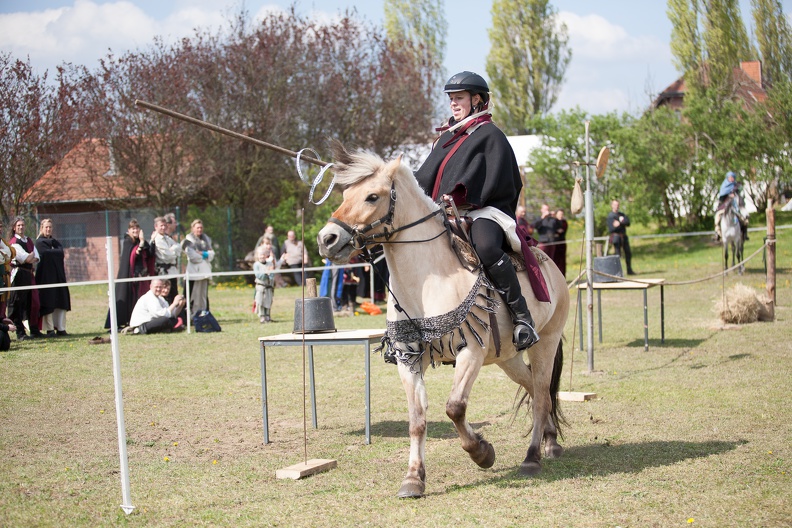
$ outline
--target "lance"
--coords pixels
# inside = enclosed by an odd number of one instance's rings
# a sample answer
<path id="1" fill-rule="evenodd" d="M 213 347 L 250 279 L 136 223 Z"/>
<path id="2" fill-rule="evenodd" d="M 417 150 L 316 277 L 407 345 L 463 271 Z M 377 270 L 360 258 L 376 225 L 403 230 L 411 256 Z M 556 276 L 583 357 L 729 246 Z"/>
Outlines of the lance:
<path id="1" fill-rule="evenodd" d="M 141 100 L 136 100 L 134 105 L 144 108 L 193 124 L 206 129 L 254 144 L 285 155 L 323 167 L 327 166 L 328 163 L 312 157 L 307 156 L 267 142 L 253 138 L 202 120 Z"/>

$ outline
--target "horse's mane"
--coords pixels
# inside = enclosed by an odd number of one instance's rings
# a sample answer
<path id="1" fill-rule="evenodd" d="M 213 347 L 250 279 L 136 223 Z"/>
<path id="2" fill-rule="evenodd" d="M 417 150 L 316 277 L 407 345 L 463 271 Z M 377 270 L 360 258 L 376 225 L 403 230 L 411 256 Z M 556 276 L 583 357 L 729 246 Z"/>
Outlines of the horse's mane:
<path id="1" fill-rule="evenodd" d="M 362 150 L 348 151 L 338 142 L 334 142 L 332 146 L 334 159 L 333 171 L 335 175 L 337 185 L 344 189 L 374 175 L 386 167 L 387 163 L 378 155 L 370 151 Z M 417 182 L 408 167 L 402 162 L 395 170 L 406 172 L 406 183 L 417 186 Z M 419 188 L 419 195 L 424 198 L 430 209 L 439 207 Z"/>

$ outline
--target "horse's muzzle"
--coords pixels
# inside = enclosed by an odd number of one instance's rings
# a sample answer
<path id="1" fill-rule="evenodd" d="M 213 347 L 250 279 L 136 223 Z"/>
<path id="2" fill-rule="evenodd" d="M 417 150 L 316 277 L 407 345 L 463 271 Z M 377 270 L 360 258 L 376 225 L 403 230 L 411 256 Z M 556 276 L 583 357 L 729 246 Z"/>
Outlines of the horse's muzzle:
<path id="1" fill-rule="evenodd" d="M 333 263 L 342 264 L 348 263 L 355 249 L 352 243 L 352 235 L 336 224 L 329 223 L 317 234 L 317 242 L 320 255 L 325 258 L 329 258 Z"/>

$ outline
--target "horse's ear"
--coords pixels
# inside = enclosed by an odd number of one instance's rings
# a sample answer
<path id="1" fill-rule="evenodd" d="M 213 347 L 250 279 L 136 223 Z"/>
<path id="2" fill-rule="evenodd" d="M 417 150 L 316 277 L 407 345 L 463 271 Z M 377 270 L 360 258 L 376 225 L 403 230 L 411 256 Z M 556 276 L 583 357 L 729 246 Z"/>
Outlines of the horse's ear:
<path id="1" fill-rule="evenodd" d="M 392 182 L 394 178 L 402 164 L 403 153 L 400 153 L 397 157 L 386 164 L 386 166 L 388 169 L 388 177 Z"/>

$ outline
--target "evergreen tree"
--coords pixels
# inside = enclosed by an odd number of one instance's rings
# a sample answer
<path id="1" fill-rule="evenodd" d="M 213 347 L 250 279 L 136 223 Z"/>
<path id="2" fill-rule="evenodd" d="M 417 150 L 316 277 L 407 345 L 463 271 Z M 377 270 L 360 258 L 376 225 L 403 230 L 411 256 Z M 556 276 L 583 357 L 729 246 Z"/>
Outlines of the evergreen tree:
<path id="1" fill-rule="evenodd" d="M 571 55 L 565 23 L 558 25 L 557 14 L 547 0 L 494 0 L 492 10 L 492 27 L 489 31 L 491 46 L 486 68 L 491 88 L 496 93 L 495 119 L 507 134 L 522 134 L 533 132 L 531 121 L 548 113 L 557 99 Z"/>

